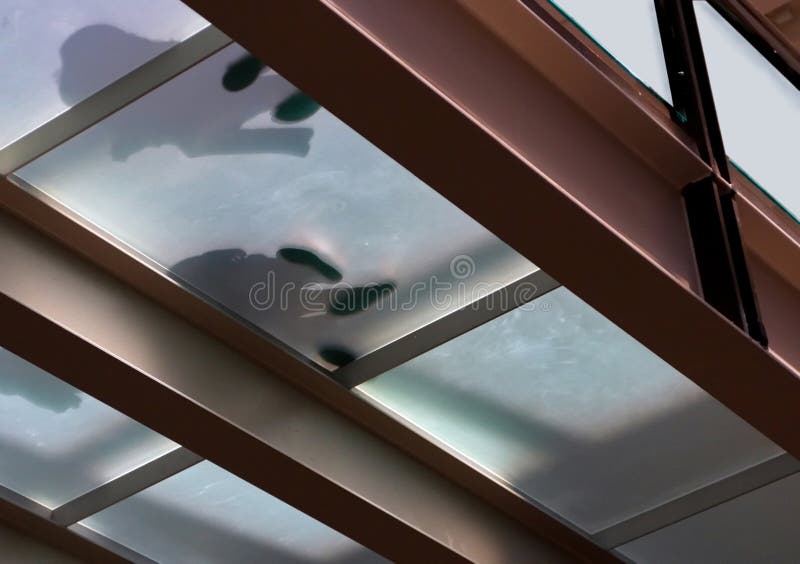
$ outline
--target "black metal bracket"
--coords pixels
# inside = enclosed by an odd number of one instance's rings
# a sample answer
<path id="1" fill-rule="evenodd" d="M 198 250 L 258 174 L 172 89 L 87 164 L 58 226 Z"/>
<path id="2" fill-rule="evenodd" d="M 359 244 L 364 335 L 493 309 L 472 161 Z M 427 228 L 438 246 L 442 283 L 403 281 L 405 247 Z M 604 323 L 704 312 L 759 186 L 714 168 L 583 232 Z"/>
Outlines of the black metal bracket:
<path id="1" fill-rule="evenodd" d="M 730 188 L 722 184 L 713 175 L 684 187 L 683 194 L 688 222 L 701 284 L 706 302 L 742 329 L 763 346 L 767 346 L 767 336 L 761 320 L 747 265 L 740 235 L 734 200 L 735 194 Z"/>
<path id="2" fill-rule="evenodd" d="M 718 121 L 698 28 L 691 0 L 654 0 L 657 14 L 675 112 L 697 144 L 699 155 L 711 167 L 713 174 L 684 188 L 683 195 L 696 263 L 705 300 L 713 307 L 763 346 L 767 346 L 767 336 L 761 321 L 758 305 L 746 261 L 735 203 L 735 194 L 729 184 L 730 178 L 727 158 Z"/>

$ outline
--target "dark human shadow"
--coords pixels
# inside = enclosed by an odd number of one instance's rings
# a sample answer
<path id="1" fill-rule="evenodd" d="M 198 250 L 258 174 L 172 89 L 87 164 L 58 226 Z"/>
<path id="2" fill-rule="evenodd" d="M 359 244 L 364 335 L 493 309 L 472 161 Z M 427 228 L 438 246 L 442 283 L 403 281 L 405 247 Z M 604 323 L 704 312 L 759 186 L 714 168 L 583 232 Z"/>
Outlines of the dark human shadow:
<path id="1" fill-rule="evenodd" d="M 342 367 L 356 360 L 356 356 L 345 347 L 333 345 L 327 345 L 321 347 L 318 352 L 321 358 L 327 362 L 337 367 Z"/>
<path id="2" fill-rule="evenodd" d="M 71 107 L 101 89 L 142 63 L 156 56 L 176 43 L 171 41 L 154 41 L 143 38 L 107 24 L 94 24 L 77 30 L 65 40 L 60 49 L 62 65 L 59 75 L 59 90 L 62 100 Z"/>
<path id="3" fill-rule="evenodd" d="M 377 303 L 397 290 L 395 284 L 388 282 L 383 283 L 377 283 L 356 287 L 351 287 L 337 288 L 331 292 L 328 302 L 328 312 L 333 315 L 344 316 L 352 315 L 363 311 L 369 308 L 372 304 Z"/>
<path id="4" fill-rule="evenodd" d="M 61 413 L 80 406 L 82 400 L 80 391 L 60 381 L 33 365 L 7 351 L 0 349 L 0 394 L 12 396 L 18 396 L 37 406 L 57 413 Z"/>
<path id="5" fill-rule="evenodd" d="M 254 56 L 247 54 L 228 66 L 222 80 L 222 84 L 225 89 L 232 92 L 240 91 L 252 85 L 256 80 L 266 65 Z M 273 120 L 285 123 L 292 123 L 309 118 L 320 109 L 320 105 L 302 92 L 297 91 L 276 106 L 273 112 Z"/>
<path id="6" fill-rule="evenodd" d="M 273 113 L 273 120 L 282 123 L 292 123 L 304 120 L 310 117 L 319 110 L 320 106 L 313 100 L 304 93 L 299 91 L 287 97 L 284 101 L 277 105 Z"/>
<path id="7" fill-rule="evenodd" d="M 230 65 L 227 71 L 212 59 L 195 67 L 136 102 L 135 108 L 116 115 L 113 124 L 105 129 L 113 136 L 109 141 L 113 160 L 122 161 L 147 148 L 168 145 L 177 146 L 189 158 L 216 155 L 271 153 L 302 157 L 308 154 L 314 129 L 306 127 L 270 127 L 254 129 L 243 127 L 247 121 L 268 111 L 272 112 L 273 120 L 282 123 L 293 124 L 310 117 L 319 107 L 279 76 L 262 74 L 264 66 L 248 54 L 242 69 L 231 74 Z M 66 39 L 61 48 L 62 67 L 59 76 L 59 90 L 64 103 L 72 106 L 172 46 L 174 42 L 154 41 L 134 35 L 110 25 L 98 24 L 79 29 Z"/>
<path id="8" fill-rule="evenodd" d="M 261 73 L 267 66 L 257 58 L 248 54 L 229 64 L 222 78 L 222 84 L 225 89 L 232 92 L 237 92 L 252 85 Z"/>
<path id="9" fill-rule="evenodd" d="M 352 286 L 341 283 L 343 275 L 341 270 L 312 250 L 295 247 L 283 247 L 272 258 L 262 254 L 248 254 L 240 249 L 215 250 L 180 261 L 171 268 L 172 273 L 229 310 L 290 345 L 314 340 L 314 331 L 326 339 L 319 356 L 337 367 L 352 360 L 352 355 L 336 353 L 344 350 L 335 341 L 340 333 L 336 319 L 346 316 L 352 316 L 369 310 L 396 291 L 396 285 L 388 280 L 361 286 Z"/>
<path id="10" fill-rule="evenodd" d="M 309 250 L 290 247 L 285 247 L 278 251 L 277 256 L 291 263 L 296 264 L 305 265 L 315 270 L 326 279 L 332 282 L 338 282 L 342 280 L 342 275 L 336 268 L 322 260 L 319 256 Z"/>

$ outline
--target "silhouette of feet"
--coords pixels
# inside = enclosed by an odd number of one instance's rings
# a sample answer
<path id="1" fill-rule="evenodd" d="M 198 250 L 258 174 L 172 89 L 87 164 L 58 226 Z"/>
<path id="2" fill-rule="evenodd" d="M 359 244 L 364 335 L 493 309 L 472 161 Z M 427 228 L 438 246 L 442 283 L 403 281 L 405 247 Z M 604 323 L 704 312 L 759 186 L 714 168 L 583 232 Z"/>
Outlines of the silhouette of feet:
<path id="1" fill-rule="evenodd" d="M 224 88 L 229 91 L 233 92 L 242 90 L 254 83 L 263 69 L 266 65 L 252 55 L 246 55 L 229 65 L 223 77 L 222 82 Z"/>
<path id="2" fill-rule="evenodd" d="M 380 301 L 385 297 L 393 293 L 396 289 L 395 283 L 387 282 L 377 284 L 369 284 L 364 286 L 352 287 L 335 288 L 330 296 L 330 299 L 328 311 L 333 315 L 344 316 L 355 314 L 367 310 L 372 304 Z"/>
<path id="3" fill-rule="evenodd" d="M 281 102 L 275 109 L 273 113 L 273 119 L 279 122 L 292 123 L 304 120 L 310 117 L 318 111 L 321 107 L 315 101 L 302 92 L 298 91 Z"/>
<path id="4" fill-rule="evenodd" d="M 342 279 L 342 274 L 334 267 L 323 260 L 313 252 L 308 250 L 297 248 L 286 247 L 279 250 L 277 254 L 281 258 L 291 263 L 307 266 L 313 269 L 329 281 L 337 282 Z"/>
<path id="5" fill-rule="evenodd" d="M 234 92 L 242 90 L 253 84 L 266 65 L 252 55 L 245 55 L 229 65 L 222 79 L 223 86 L 227 91 Z M 290 123 L 301 121 L 310 117 L 320 109 L 320 105 L 302 92 L 298 91 L 288 97 L 275 107 L 273 118 L 276 122 Z"/>
<path id="6" fill-rule="evenodd" d="M 340 367 L 346 365 L 355 360 L 355 356 L 349 351 L 341 347 L 335 346 L 328 346 L 326 347 L 322 347 L 319 351 L 320 357 L 327 362 L 337 367 Z"/>

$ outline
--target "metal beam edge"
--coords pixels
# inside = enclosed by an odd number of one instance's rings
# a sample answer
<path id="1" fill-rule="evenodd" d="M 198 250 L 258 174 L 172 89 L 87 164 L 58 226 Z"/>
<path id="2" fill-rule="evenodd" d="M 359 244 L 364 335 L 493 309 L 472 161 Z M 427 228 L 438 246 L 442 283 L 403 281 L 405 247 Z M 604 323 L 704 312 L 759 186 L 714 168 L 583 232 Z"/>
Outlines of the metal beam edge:
<path id="1" fill-rule="evenodd" d="M 69 526 L 151 486 L 198 463 L 204 459 L 182 447 L 177 447 L 171 451 L 152 460 L 52 510 L 51 520 L 62 526 Z"/>
<path id="2" fill-rule="evenodd" d="M 231 43 L 230 39 L 213 26 L 209 26 L 157 56 L 50 120 L 0 149 L 0 174 L 6 175 L 67 140 L 206 58 Z"/>
<path id="3" fill-rule="evenodd" d="M 531 553 L 561 561 L 570 559 L 559 544 L 534 532 L 473 493 L 468 492 L 323 404 L 254 364 L 220 343 L 21 223 L 4 214 L 0 246 L 7 268 L 0 277 L 0 309 L 8 323 L 0 324 L 0 340 L 6 348 L 281 499 L 375 551 L 393 559 L 405 560 L 422 556 L 443 562 L 496 561 Z M 594 561 L 613 558 L 572 531 L 600 557 Z M 386 483 L 403 484 L 403 488 L 386 487 Z"/>
<path id="4" fill-rule="evenodd" d="M 517 114 L 509 118 L 509 100 L 517 100 L 514 108 L 531 108 L 530 91 L 519 85 L 533 79 L 498 52 L 496 64 L 481 65 L 481 84 L 491 84 L 493 96 L 475 100 L 475 74 L 464 72 L 453 78 L 462 63 L 472 69 L 489 54 L 455 52 L 455 45 L 470 47 L 471 32 L 485 40 L 474 21 L 457 20 L 462 29 L 444 29 L 451 20 L 441 17 L 435 35 L 408 34 L 406 27 L 425 19 L 411 16 L 408 4 L 381 3 L 380 10 L 367 3 L 308 0 L 289 3 L 237 0 L 235 11 L 209 0 L 189 0 L 190 5 L 418 176 L 505 241 L 787 451 L 800 455 L 800 436 L 794 430 L 800 421 L 800 373 L 750 338 L 701 300 L 686 267 L 693 260 L 677 191 L 668 194 L 653 176 L 645 179 L 629 153 L 613 167 L 616 182 L 598 181 L 596 172 L 603 169 L 597 158 L 569 170 L 583 176 L 580 181 L 558 182 L 541 170 L 574 159 L 574 154 L 541 155 L 553 145 L 542 129 L 523 127 Z M 446 36 L 450 52 L 424 49 L 423 40 L 437 41 Z M 652 221 L 630 198 L 652 198 Z M 415 3 L 415 10 L 458 9 L 451 4 Z M 636 188 L 616 207 L 609 206 L 619 188 Z M 297 36 L 293 21 L 315 28 L 315 34 Z M 579 134 L 588 122 L 576 122 L 568 124 Z M 609 146 L 596 140 L 592 148 L 598 151 Z M 508 99 L 499 105 L 497 87 Z M 444 61 L 452 51 L 460 54 Z M 631 229 L 634 219 L 640 230 Z"/>
<path id="5" fill-rule="evenodd" d="M 348 388 L 353 388 L 377 376 L 497 317 L 542 296 L 561 285 L 542 270 L 538 269 L 526 276 L 424 326 L 334 371 L 330 376 Z"/>
<path id="6" fill-rule="evenodd" d="M 75 534 L 69 530 L 54 523 L 49 519 L 50 510 L 40 504 L 6 488 L 0 486 L 0 521 L 15 529 L 23 532 L 43 542 L 73 555 L 84 561 L 99 564 L 112 564 L 130 562 L 128 558 L 121 556 L 119 552 L 112 550 L 105 546 Z"/>
<path id="7" fill-rule="evenodd" d="M 600 531 L 593 535 L 593 540 L 605 548 L 612 549 L 723 503 L 800 471 L 800 462 L 790 455 L 783 453 L 767 460 L 703 487 L 697 489 L 666 503 L 643 512 Z"/>

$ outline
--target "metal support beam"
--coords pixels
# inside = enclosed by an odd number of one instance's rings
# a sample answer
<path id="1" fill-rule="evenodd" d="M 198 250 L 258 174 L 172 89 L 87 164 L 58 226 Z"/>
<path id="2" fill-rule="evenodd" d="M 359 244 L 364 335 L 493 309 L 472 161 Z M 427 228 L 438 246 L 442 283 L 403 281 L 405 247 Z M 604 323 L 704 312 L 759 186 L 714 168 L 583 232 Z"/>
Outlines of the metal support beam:
<path id="1" fill-rule="evenodd" d="M 465 6 L 466 2 L 434 3 L 418 0 L 380 2 L 298 0 L 294 2 L 239 0 L 224 6 L 210 0 L 189 0 L 191 6 L 516 249 L 788 451 L 800 456 L 800 436 L 794 430 L 800 422 L 800 374 L 753 341 L 701 299 L 678 185 L 670 185 L 657 170 L 588 116 L 572 98 L 563 98 L 568 85 L 552 86 L 551 75 L 531 72 L 530 59 L 541 59 L 541 46 L 554 36 L 519 1 L 503 0 L 491 4 L 511 29 L 528 24 L 528 43 L 509 44 Z M 553 66 L 562 58 L 569 61 L 581 54 L 559 48 L 557 40 L 548 52 Z M 663 146 L 678 155 L 689 150 L 677 143 Z"/>
<path id="2" fill-rule="evenodd" d="M 786 477 L 800 471 L 800 462 L 790 455 L 784 453 L 768 460 L 713 483 L 683 495 L 669 502 L 643 512 L 594 534 L 592 538 L 597 543 L 607 549 L 615 548 L 645 535 L 737 497 Z"/>
<path id="3" fill-rule="evenodd" d="M 769 410 L 766 406 L 777 408 L 777 416 L 774 413 L 761 417 L 762 429 L 771 430 L 774 436 L 782 435 L 778 425 L 782 421 L 788 424 L 795 422 L 786 409 L 791 402 L 781 403 L 779 399 L 769 395 L 770 384 L 777 382 L 776 393 L 796 391 L 793 378 L 796 378 L 796 372 L 786 366 L 782 366 L 783 373 L 774 370 L 775 358 L 754 356 L 756 353 L 744 346 L 744 351 L 735 351 L 738 360 L 746 360 L 744 372 L 766 366 L 766 381 L 761 389 L 740 374 L 734 374 L 733 387 L 737 390 L 726 390 L 720 383 L 726 366 L 736 367 L 736 362 L 728 362 L 714 355 L 725 350 L 725 345 L 735 345 L 742 335 L 728 331 L 720 319 L 706 315 L 707 311 L 697 308 L 691 291 L 694 287 L 689 276 L 679 267 L 682 263 L 680 249 L 683 242 L 678 236 L 677 244 L 663 246 L 663 243 L 646 240 L 646 230 L 636 230 L 636 226 L 613 213 L 613 211 L 597 204 L 604 199 L 613 204 L 621 200 L 609 197 L 609 187 L 602 179 L 610 179 L 611 175 L 594 177 L 598 197 L 587 202 L 588 192 L 575 189 L 577 184 L 585 183 L 588 187 L 592 174 L 597 170 L 590 167 L 583 177 L 578 173 L 572 176 L 563 174 L 567 164 L 559 167 L 559 163 L 547 162 L 553 156 L 540 152 L 538 161 L 533 157 L 540 148 L 525 136 L 499 135 L 496 132 L 509 133 L 504 129 L 509 123 L 480 111 L 469 112 L 475 108 L 475 97 L 459 97 L 459 80 L 441 81 L 441 67 L 433 72 L 416 73 L 420 60 L 411 61 L 407 55 L 413 55 L 413 51 L 403 51 L 402 47 L 410 47 L 397 42 L 398 37 L 403 38 L 402 14 L 393 3 L 387 2 L 385 19 L 399 21 L 396 33 L 387 38 L 381 18 L 362 20 L 363 10 L 355 14 L 334 7 L 332 10 L 336 15 L 331 21 L 326 12 L 338 3 L 320 3 L 317 7 L 304 2 L 297 3 L 310 8 L 309 18 L 298 17 L 298 22 L 306 23 L 319 30 L 319 36 L 312 37 L 308 49 L 309 52 L 303 53 L 303 46 L 293 42 L 297 38 L 287 38 L 280 35 L 290 30 L 271 29 L 283 21 L 280 17 L 275 18 L 275 23 L 261 14 L 257 20 L 239 16 L 239 23 L 235 25 L 245 27 L 249 45 L 258 46 L 262 53 L 273 53 L 280 58 L 286 56 L 288 61 L 292 50 L 298 48 L 308 62 L 313 62 L 315 53 L 324 61 L 319 65 L 310 65 L 307 71 L 298 66 L 295 71 L 301 79 L 314 83 L 315 80 L 320 93 L 325 93 L 318 96 L 316 90 L 309 88 L 308 90 L 326 104 L 327 96 L 336 102 L 332 105 L 333 110 L 346 116 L 348 123 L 358 124 L 360 130 L 371 131 L 370 138 L 379 138 L 384 149 L 388 146 L 390 154 L 401 155 L 404 163 L 416 163 L 419 166 L 410 168 L 422 170 L 426 179 L 437 177 L 434 163 L 426 163 L 423 154 L 436 148 L 436 144 L 445 140 L 438 137 L 436 129 L 444 129 L 455 142 L 450 146 L 445 143 L 438 146 L 451 148 L 447 152 L 461 152 L 462 164 L 455 168 L 448 168 L 445 163 L 441 168 L 451 173 L 452 170 L 462 170 L 459 180 L 467 180 L 460 195 L 456 186 L 445 182 L 440 190 L 503 237 L 512 240 L 514 245 L 568 284 L 582 296 L 682 370 L 688 367 L 687 373 L 709 389 L 717 389 L 717 396 L 728 397 L 729 403 L 737 406 L 739 412 L 751 414 L 753 419 L 759 419 L 756 413 L 760 403 L 766 412 Z M 372 98 L 396 102 L 397 107 L 404 108 L 404 92 L 417 93 L 409 98 L 409 108 L 414 108 L 410 122 L 414 125 L 414 133 L 418 133 L 420 116 L 430 116 L 433 129 L 426 130 L 431 137 L 416 139 L 418 147 L 412 148 L 414 134 L 407 137 L 401 134 L 392 139 L 387 135 L 392 130 L 395 133 L 403 128 L 387 129 L 382 137 L 379 128 L 388 126 L 386 123 L 370 126 L 369 119 L 380 120 L 380 115 L 376 115 L 377 108 L 362 104 L 375 94 L 370 88 L 377 88 L 386 98 Z M 92 237 L 73 227 L 57 226 L 58 221 L 39 224 L 53 235 L 63 229 L 57 237 L 70 243 L 68 235 L 70 231 L 82 233 L 74 244 L 80 246 L 88 242 L 81 252 L 91 254 L 96 248 L 104 251 L 92 258 L 124 279 L 153 280 L 130 260 L 130 256 L 122 257 L 119 249 L 109 249 L 102 241 L 92 240 Z M 352 102 L 336 97 L 337 93 L 328 91 L 327 93 L 324 81 L 333 79 L 333 76 L 322 76 L 316 79 L 309 74 L 318 71 L 318 66 L 325 67 L 326 62 L 331 64 L 327 68 L 343 71 L 344 76 L 330 84 L 352 81 L 356 85 L 359 73 L 370 66 L 370 61 L 377 53 L 381 61 L 375 63 L 376 69 L 386 69 L 387 85 L 371 85 L 360 92 L 348 91 L 339 95 L 353 96 Z M 685 328 L 685 324 L 699 322 L 703 329 L 722 330 L 722 338 L 714 333 L 708 343 L 712 352 L 695 351 L 680 341 L 668 322 L 686 313 L 692 314 L 680 327 Z M 684 163 L 684 168 L 680 169 L 682 177 L 699 170 L 693 163 L 690 155 L 682 155 L 680 143 L 673 144 L 667 136 L 658 141 L 668 148 L 669 158 L 647 164 L 664 173 L 659 169 L 667 160 Z M 489 177 L 481 173 L 493 169 L 504 177 L 482 185 L 485 190 L 487 186 L 497 187 L 496 200 L 514 202 L 514 205 L 529 212 L 527 219 L 520 212 L 508 210 L 491 200 L 481 200 L 479 193 L 481 182 L 487 181 Z M 642 288 L 647 288 L 650 298 L 655 294 L 658 301 L 663 299 L 664 294 L 668 297 L 662 304 L 656 304 L 655 308 L 641 301 L 642 295 L 632 295 L 628 306 L 620 305 L 620 300 L 625 298 L 624 291 L 633 289 L 641 293 Z M 309 380 L 321 375 L 310 375 L 308 379 L 298 375 L 297 368 L 286 368 L 286 362 L 278 361 L 277 372 L 286 372 L 280 376 L 298 380 L 302 385 L 321 390 Z M 189 304 L 186 297 L 178 298 L 180 304 L 170 306 L 179 311 L 185 304 L 196 313 L 194 315 L 186 315 L 193 321 L 204 326 L 202 321 L 197 318 L 209 313 L 208 310 Z M 625 182 L 637 190 L 648 190 L 658 183 L 653 181 L 652 177 L 640 173 L 638 179 L 643 182 Z M 625 268 L 626 275 L 629 275 L 621 282 L 617 276 L 615 281 L 617 287 L 612 289 L 611 280 L 602 267 L 615 272 L 624 265 L 632 267 L 630 272 Z M 157 283 L 146 283 L 141 286 L 142 291 L 161 293 L 160 299 L 166 303 L 174 295 L 162 288 L 156 288 Z M 553 233 L 568 233 L 568 237 L 600 244 L 591 248 L 587 243 L 583 249 L 572 241 L 554 241 Z M 296 13 L 294 5 L 268 7 L 276 12 L 276 16 L 302 16 L 302 7 Z M 343 69 L 335 65 L 336 58 L 345 54 L 352 54 L 352 67 Z M 258 349 L 251 356 L 258 356 L 272 345 L 259 345 L 246 338 L 244 348 Z M 636 168 L 630 160 L 623 159 L 621 167 L 614 161 L 615 174 L 623 169 L 626 175 Z M 498 93 L 506 87 L 502 94 L 508 95 L 508 88 L 516 89 L 521 84 L 513 79 L 497 85 Z M 456 120 L 460 125 L 452 129 L 435 122 L 440 118 L 452 124 L 454 107 L 460 117 Z M 440 62 L 443 53 L 434 52 L 428 49 L 429 43 L 420 47 L 420 53 L 426 52 L 429 59 L 438 59 Z M 613 135 L 624 144 L 635 138 L 631 132 L 618 132 Z M 422 90 L 447 101 L 442 105 L 419 94 Z M 215 331 L 227 334 L 226 341 L 235 340 L 230 338 L 237 333 L 229 326 Z M 471 39 L 468 33 L 460 38 L 450 33 L 438 33 L 447 40 Z M 275 32 L 277 44 L 271 45 L 269 36 L 258 39 L 256 33 L 270 35 L 271 30 Z M 486 67 L 487 74 L 496 78 L 501 65 Z M 406 73 L 414 79 L 412 86 L 402 81 L 397 72 Z M 488 146 L 475 139 L 475 130 L 490 139 Z M 466 481 L 473 480 L 476 489 L 484 488 L 482 496 L 491 497 L 492 494 L 485 493 L 489 490 L 474 481 L 474 475 Z M 250 15 L 258 16 L 261 8 L 249 2 Z M 540 246 L 546 262 L 539 261 L 533 242 Z M 710 354 L 712 361 L 710 366 L 701 360 L 701 354 Z M 606 263 L 594 261 L 587 251 L 601 256 Z M 356 106 L 361 103 L 366 115 L 357 115 Z M 593 230 L 592 222 L 603 224 L 604 230 Z M 525 105 L 499 104 L 499 106 L 519 109 Z M 409 89 L 401 88 L 393 92 L 392 89 L 398 81 Z M 541 137 L 549 140 L 548 136 L 537 129 L 530 129 Z M 633 313 L 631 308 L 645 307 L 642 314 Z M 571 86 L 560 82 L 558 86 L 563 92 Z M 393 116 L 389 116 L 389 125 L 402 126 L 402 122 L 392 123 Z M 577 148 L 581 159 L 592 150 L 580 152 L 583 149 Z M 330 42 L 331 37 L 344 40 L 342 44 Z M 675 225 L 674 219 L 667 219 L 662 225 Z M 673 202 L 666 198 L 668 211 L 673 209 Z M 514 79 L 514 69 L 509 70 L 506 66 L 505 71 Z M 588 138 L 598 141 L 598 135 L 591 135 L 590 127 Z M 498 156 L 498 147 L 507 153 L 504 157 Z M 613 249 L 608 256 L 598 249 Z M 587 271 L 597 277 L 592 281 L 586 276 Z M 40 214 L 34 219 L 31 216 L 28 219 L 36 222 L 45 214 Z M 522 97 L 529 92 L 524 88 L 518 90 Z M 418 36 L 420 39 L 429 40 L 431 37 L 425 34 Z M 350 28 L 356 29 L 356 39 L 354 40 Z M 602 158 L 594 162 L 595 165 L 603 165 Z M 485 41 L 475 44 L 479 48 L 486 45 Z M 589 101 L 577 99 L 578 106 Z M 477 179 L 469 177 L 474 172 L 479 173 Z M 603 300 L 601 292 L 611 291 Z M 648 330 L 644 323 L 651 323 L 654 327 Z M 343 402 L 338 395 L 332 403 Z M 7 203 L 13 196 L 4 193 Z M 357 411 L 360 419 L 367 412 Z M 562 251 L 564 256 L 560 259 L 555 254 Z M 552 220 L 552 217 L 559 218 L 561 225 Z M 543 98 L 543 102 L 552 103 L 552 99 Z M 575 122 L 568 120 L 570 127 L 576 126 Z M 556 67 L 561 61 L 553 57 Z M 565 214 L 553 213 L 560 208 Z M 535 34 L 537 41 L 545 36 Z M 365 40 L 363 36 L 371 35 L 372 39 Z M 540 69 L 549 78 L 547 69 Z M 636 191 L 629 195 L 636 200 Z M 319 395 L 329 394 L 329 390 L 323 391 Z M 285 72 L 289 78 L 294 80 L 293 75 Z M 680 307 L 671 310 L 673 303 Z M 498 4 L 509 8 L 509 3 Z M 414 5 L 413 11 L 419 9 L 419 5 Z M 637 252 L 630 253 L 631 248 L 636 248 Z M 428 453 L 432 458 L 435 454 L 430 450 Z M 275 363 L 274 359 L 262 364 Z M 468 116 L 465 122 L 457 121 Z M 385 114 L 385 104 L 380 104 Z M 521 168 L 518 161 L 526 163 Z M 566 261 L 579 264 L 571 266 Z M 673 349 L 670 351 L 670 341 L 672 341 Z M 626 201 L 635 206 L 636 202 Z M 646 225 L 652 230 L 653 224 Z M 462 139 L 460 132 L 466 133 Z M 703 369 L 708 373 L 703 377 Z M 725 384 L 731 386 L 730 379 Z M 530 115 L 524 118 L 529 122 Z M 510 219 L 509 225 L 503 223 Z M 651 287 L 648 282 L 655 281 Z M 586 272 L 580 272 L 579 269 L 585 269 Z M 792 441 L 784 435 L 786 441 Z M 340 2 L 343 7 L 347 2 Z M 576 134 L 574 137 L 585 138 Z M 523 192 L 530 189 L 530 194 Z M 560 151 L 559 143 L 555 144 Z M 625 177 L 630 180 L 636 177 Z M 545 227 L 552 230 L 548 233 Z M 403 7 L 411 8 L 410 4 Z M 494 55 L 499 53 L 494 49 Z M 422 20 L 416 19 L 417 24 Z"/>
<path id="4" fill-rule="evenodd" d="M 0 499 L 7 503 L 24 510 L 38 517 L 49 520 L 51 515 L 51 510 L 45 506 L 14 491 L 4 486 L 0 485 Z"/>
<path id="5" fill-rule="evenodd" d="M 179 447 L 142 465 L 54 509 L 50 517 L 52 521 L 62 526 L 69 526 L 153 485 L 190 467 L 202 461 L 201 457 L 182 447 Z"/>
<path id="6" fill-rule="evenodd" d="M 493 562 L 541 559 L 572 561 L 568 553 L 385 442 L 196 329 L 4 213 L 0 217 L 0 313 L 5 321 L 0 327 L 0 343 L 9 350 L 172 439 L 390 559 L 399 560 L 425 559 L 446 562 Z M 574 538 L 572 552 L 600 562 L 613 558 L 551 518 Z"/>
<path id="7" fill-rule="evenodd" d="M 87 527 L 80 524 L 75 524 L 66 529 L 80 538 L 119 556 L 124 562 L 128 562 L 134 564 L 158 564 L 157 562 Z M 102 563 L 108 562 L 105 559 Z"/>
<path id="8" fill-rule="evenodd" d="M 557 282 L 541 270 L 537 270 L 531 274 L 524 277 L 422 327 L 407 335 L 388 344 L 381 348 L 334 371 L 331 376 L 347 388 L 353 388 L 373 378 L 505 313 L 533 300 L 560 286 Z"/>
<path id="9" fill-rule="evenodd" d="M 121 547 L 106 537 L 92 531 L 94 538 L 88 539 L 76 531 L 65 528 L 53 522 L 50 518 L 51 511 L 46 507 L 0 485 L 0 520 L 11 527 L 71 554 L 86 562 L 105 564 L 133 562 L 145 564 L 151 564 L 149 560 L 125 547 Z"/>
<path id="10" fill-rule="evenodd" d="M 96 230 L 93 226 L 63 212 L 56 203 L 45 196 L 20 189 L 4 179 L 0 179 L 0 203 L 19 217 L 34 225 L 84 258 L 100 265 L 127 284 L 216 337 L 266 370 L 284 379 L 354 421 L 358 425 L 422 462 L 456 485 L 463 488 L 511 517 L 535 534 L 540 535 L 588 560 L 601 561 L 608 556 L 584 537 L 553 517 L 550 513 L 531 504 L 529 499 L 501 483 L 489 478 L 480 470 L 463 462 L 457 454 L 443 449 L 413 431 L 397 419 L 363 401 L 315 367 L 288 353 L 285 348 L 188 292 L 143 260 L 134 250 Z"/>
<path id="11" fill-rule="evenodd" d="M 670 86 L 675 110 L 685 118 L 686 126 L 697 144 L 700 155 L 725 181 L 730 181 L 727 159 L 724 148 L 696 20 L 691 0 L 654 0 Z"/>
<path id="12" fill-rule="evenodd" d="M 746 261 L 732 189 L 730 185 L 731 176 L 715 106 L 700 36 L 691 0 L 655 0 L 656 9 L 670 84 L 676 111 L 685 117 L 687 128 L 695 139 L 701 156 L 716 174 L 688 185 L 683 191 L 690 230 L 704 297 L 709 304 L 765 347 L 768 343 Z"/>
<path id="13" fill-rule="evenodd" d="M 15 170 L 59 144 L 74 136 L 126 105 L 231 43 L 229 38 L 212 26 L 208 26 L 187 39 L 179 43 L 47 122 L 11 143 L 0 149 L 0 174 L 5 175 Z"/>
<path id="14" fill-rule="evenodd" d="M 743 249 L 738 230 L 738 223 L 733 205 L 733 192 L 710 176 L 703 180 L 690 184 L 684 190 L 688 223 L 694 245 L 694 251 L 706 301 L 718 311 L 745 330 L 763 346 L 767 346 L 767 338 L 761 323 L 748 272 L 744 263 Z"/>

